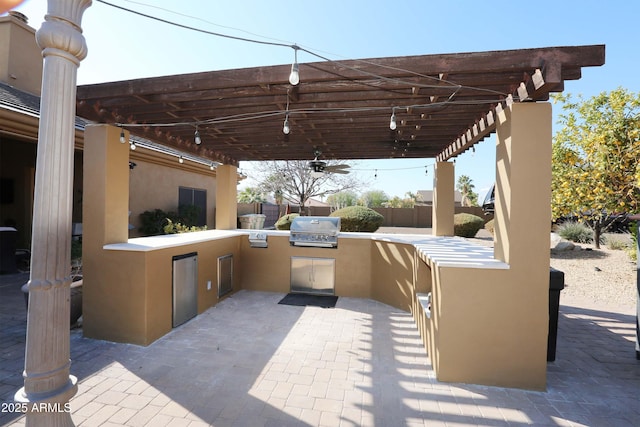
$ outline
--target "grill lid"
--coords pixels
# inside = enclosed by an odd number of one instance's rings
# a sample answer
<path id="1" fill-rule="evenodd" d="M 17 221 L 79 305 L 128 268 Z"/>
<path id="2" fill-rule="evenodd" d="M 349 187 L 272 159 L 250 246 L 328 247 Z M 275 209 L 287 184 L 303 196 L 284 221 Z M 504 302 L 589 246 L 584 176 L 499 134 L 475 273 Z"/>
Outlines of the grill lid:
<path id="1" fill-rule="evenodd" d="M 292 233 L 308 233 L 328 235 L 336 237 L 340 230 L 340 217 L 326 217 L 304 216 L 299 216 L 294 218 L 291 224 L 290 230 Z"/>
<path id="2" fill-rule="evenodd" d="M 337 237 L 340 230 L 340 218 L 336 217 L 319 217 L 301 216 L 294 218 L 291 224 L 290 231 L 290 244 L 296 246 L 324 247 L 337 248 Z"/>

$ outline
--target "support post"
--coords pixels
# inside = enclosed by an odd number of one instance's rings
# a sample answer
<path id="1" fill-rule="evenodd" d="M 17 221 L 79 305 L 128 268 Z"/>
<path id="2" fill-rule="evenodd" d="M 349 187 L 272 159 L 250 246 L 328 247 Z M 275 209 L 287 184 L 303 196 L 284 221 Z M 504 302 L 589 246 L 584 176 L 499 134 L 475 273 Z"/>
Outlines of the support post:
<path id="1" fill-rule="evenodd" d="M 454 179 L 454 164 L 450 162 L 437 162 L 435 166 L 434 178 L 433 205 L 433 227 L 432 231 L 434 236 L 454 236 L 455 193 Z"/>
<path id="2" fill-rule="evenodd" d="M 44 412 L 26 411 L 26 426 L 74 426 L 68 407 L 69 399 L 77 392 L 77 379 L 70 375 L 70 339 L 69 326 L 71 270 L 70 265 L 73 165 L 75 125 L 76 81 L 78 64 L 86 56 L 87 48 L 80 26 L 83 13 L 91 4 L 91 0 L 48 0 L 48 12 L 36 38 L 44 59 L 35 188 L 29 290 L 29 302 L 25 356 L 24 385 L 15 395 L 15 401 L 26 404 L 28 409 L 47 408 Z"/>
<path id="3" fill-rule="evenodd" d="M 232 165 L 219 165 L 216 170 L 216 219 L 215 228 L 224 230 L 237 229 L 237 167 Z"/>

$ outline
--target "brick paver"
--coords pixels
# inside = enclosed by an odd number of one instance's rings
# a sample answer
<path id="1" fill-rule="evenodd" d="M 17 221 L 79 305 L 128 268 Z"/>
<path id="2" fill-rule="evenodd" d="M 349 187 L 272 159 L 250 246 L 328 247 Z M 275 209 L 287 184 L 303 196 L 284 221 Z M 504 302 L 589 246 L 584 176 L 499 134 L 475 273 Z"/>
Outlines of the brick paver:
<path id="1" fill-rule="evenodd" d="M 80 426 L 259 426 L 431 426 L 501 425 L 640 426 L 640 363 L 635 358 L 633 339 L 634 317 L 629 314 L 563 305 L 561 311 L 556 362 L 548 364 L 548 390 L 540 392 L 437 382 L 410 314 L 371 300 L 340 298 L 335 309 L 278 305 L 281 294 L 241 291 L 147 347 L 85 339 L 78 328 L 71 333 L 72 373 L 79 378 L 79 393 L 71 400 L 72 418 Z M 22 383 L 21 373 L 24 357 L 24 303 L 12 284 L 0 284 L 0 321 L 3 329 L 0 338 L 0 402 L 8 402 Z M 0 425 L 23 425 L 25 420 L 13 413 L 0 415 Z"/>

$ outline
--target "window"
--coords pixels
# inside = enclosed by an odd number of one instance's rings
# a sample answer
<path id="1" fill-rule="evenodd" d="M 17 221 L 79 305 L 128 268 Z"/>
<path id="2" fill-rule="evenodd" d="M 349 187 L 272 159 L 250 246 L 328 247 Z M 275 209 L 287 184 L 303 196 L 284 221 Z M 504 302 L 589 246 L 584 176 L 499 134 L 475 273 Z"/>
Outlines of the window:
<path id="1" fill-rule="evenodd" d="M 206 207 L 206 190 L 183 187 L 179 187 L 179 199 L 178 204 L 179 206 L 186 205 L 193 205 L 199 208 L 198 211 L 198 216 L 195 225 L 198 226 L 202 226 L 206 225 L 207 212 Z"/>

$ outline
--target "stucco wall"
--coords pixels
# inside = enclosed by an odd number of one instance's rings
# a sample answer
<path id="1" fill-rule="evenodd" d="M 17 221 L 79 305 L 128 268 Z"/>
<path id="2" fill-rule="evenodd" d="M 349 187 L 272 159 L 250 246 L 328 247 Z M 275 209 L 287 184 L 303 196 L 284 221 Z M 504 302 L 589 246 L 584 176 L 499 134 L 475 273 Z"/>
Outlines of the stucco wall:
<path id="1" fill-rule="evenodd" d="M 241 240 L 242 262 L 242 289 L 287 293 L 290 289 L 291 256 L 327 258 L 336 259 L 336 267 L 335 295 L 350 297 L 371 297 L 371 267 L 370 247 L 371 243 L 368 239 L 353 239 L 341 238 L 337 249 L 321 248 L 290 247 L 288 236 L 269 236 L 268 241 L 269 248 L 250 248 L 247 237 Z"/>
<path id="2" fill-rule="evenodd" d="M 215 229 L 216 181 L 214 176 L 207 167 L 201 166 L 192 167 L 179 164 L 174 157 L 171 163 L 157 163 L 146 157 L 141 158 L 131 155 L 132 161 L 136 162 L 136 167 L 130 171 L 130 191 L 129 204 L 130 214 L 129 221 L 135 228 L 129 234 L 133 237 L 141 235 L 137 230 L 141 224 L 139 215 L 146 210 L 161 209 L 165 211 L 178 211 L 178 195 L 179 187 L 193 188 L 206 191 L 207 201 L 207 229 Z"/>

